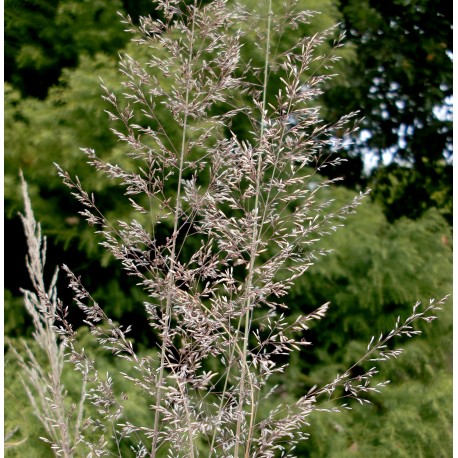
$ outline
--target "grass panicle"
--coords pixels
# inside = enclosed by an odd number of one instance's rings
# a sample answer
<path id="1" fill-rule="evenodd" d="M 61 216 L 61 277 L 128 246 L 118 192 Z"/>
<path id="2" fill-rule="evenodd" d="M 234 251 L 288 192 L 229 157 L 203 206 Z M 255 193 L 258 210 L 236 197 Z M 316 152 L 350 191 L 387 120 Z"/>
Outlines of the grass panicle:
<path id="1" fill-rule="evenodd" d="M 282 43 L 282 30 L 304 26 L 314 14 L 297 10 L 294 2 L 287 2 L 292 9 L 279 12 L 271 1 L 258 3 L 259 11 L 231 5 L 226 0 L 200 1 L 157 0 L 157 17 L 146 16 L 134 23 L 128 15 L 121 19 L 147 57 L 121 55 L 120 70 L 124 77 L 122 99 L 101 82 L 113 131 L 127 154 L 122 165 L 110 163 L 91 149 L 84 149 L 89 164 L 121 186 L 132 210 L 130 219 L 115 222 L 106 217 L 95 196 L 86 190 L 79 179 L 57 165 L 59 176 L 84 207 L 81 213 L 96 230 L 102 247 L 113 255 L 148 298 L 142 306 L 158 344 L 156 353 L 145 357 L 137 354 L 129 333 L 136 323 L 116 324 L 85 288 L 84 281 L 64 266 L 77 305 L 85 313 L 85 322 L 101 347 L 129 363 L 130 372 L 103 375 L 81 346 L 63 305 L 57 300 L 54 279 L 47 293 L 43 281 L 45 249 L 25 191 L 26 215 L 23 219 L 30 251 L 28 265 L 36 293 L 24 292 L 26 305 L 36 327 L 35 338 L 48 357 L 51 369 L 48 374 L 28 349 L 29 364 L 21 359 L 34 408 L 45 426 L 55 455 L 80 456 L 80 449 L 92 456 L 121 456 L 122 444 L 129 440 L 133 457 L 252 457 L 294 456 L 294 445 L 307 438 L 306 427 L 313 411 L 348 409 L 348 397 L 365 404 L 364 393 L 377 392 L 385 383 L 370 383 L 378 370 L 374 367 L 355 377 L 351 367 L 322 387 L 315 387 L 291 404 L 284 404 L 274 382 L 287 369 L 290 354 L 311 343 L 305 337 L 313 321 L 324 319 L 330 304 L 323 304 L 315 312 L 296 317 L 288 313 L 287 295 L 295 280 L 328 252 L 320 248 L 319 241 L 335 231 L 363 200 L 367 191 L 333 212 L 325 189 L 338 181 L 321 179 L 319 171 L 340 164 L 338 153 L 357 126 L 356 113 L 345 115 L 331 126 L 322 123 L 317 98 L 323 91 L 342 38 L 333 28 L 309 37 L 297 36 L 297 43 Z M 397 336 L 418 334 L 412 327 L 414 320 L 432 320 L 443 301 L 432 302 L 403 321 L 399 320 L 390 332 L 372 340 L 358 364 L 397 357 L 400 352 L 387 344 Z M 64 355 L 82 373 L 83 393 L 73 433 L 69 425 L 60 378 Z M 137 424 L 124 407 L 127 394 L 119 394 L 114 387 L 121 376 L 140 392 L 151 413 L 149 424 Z M 243 48 L 250 45 L 259 47 L 260 62 L 245 62 Z M 83 415 L 83 401 L 95 405 L 98 418 Z M 333 42 L 333 52 L 322 52 L 324 44 Z M 341 402 L 327 409 L 329 399 Z M 242 122 L 248 129 L 234 129 Z"/>

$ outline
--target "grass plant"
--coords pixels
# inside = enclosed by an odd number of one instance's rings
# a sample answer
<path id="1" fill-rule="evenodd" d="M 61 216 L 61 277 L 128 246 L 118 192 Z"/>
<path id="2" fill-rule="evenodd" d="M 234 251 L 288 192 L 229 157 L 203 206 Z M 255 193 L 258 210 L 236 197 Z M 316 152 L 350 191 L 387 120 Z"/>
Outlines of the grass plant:
<path id="1" fill-rule="evenodd" d="M 272 383 L 287 367 L 290 354 L 309 344 L 306 335 L 313 322 L 324 318 L 330 304 L 324 303 L 313 312 L 299 316 L 290 313 L 284 299 L 295 280 L 309 269 L 319 257 L 330 253 L 318 248 L 320 239 L 331 235 L 357 207 L 368 192 L 364 192 L 336 212 L 329 209 L 330 202 L 320 199 L 320 191 L 338 181 L 319 178 L 320 169 L 339 165 L 338 151 L 344 147 L 349 134 L 357 128 L 356 113 L 345 115 L 332 126 L 322 123 L 316 101 L 328 81 L 335 53 L 319 53 L 326 43 L 332 42 L 335 51 L 343 41 L 334 27 L 310 37 L 298 36 L 295 43 L 282 43 L 282 29 L 297 28 L 313 19 L 313 13 L 297 9 L 296 1 L 287 1 L 280 9 L 269 0 L 260 2 L 255 12 L 224 0 L 200 1 L 156 0 L 157 15 L 140 18 L 139 25 L 126 16 L 122 20 L 149 57 L 143 62 L 128 55 L 120 56 L 120 71 L 126 76 L 121 100 L 101 82 L 114 133 L 126 150 L 125 165 L 112 164 L 87 147 L 84 151 L 89 164 L 124 187 L 133 212 L 130 220 L 110 221 L 79 179 L 57 165 L 59 175 L 84 208 L 81 213 L 95 227 L 102 246 L 119 260 L 126 274 L 135 277 L 148 298 L 143 305 L 158 351 L 144 357 L 136 351 L 133 335 L 134 323 L 115 323 L 84 286 L 84 278 L 77 277 L 70 266 L 63 266 L 78 307 L 84 312 L 86 324 L 101 347 L 128 362 L 130 371 L 103 375 L 78 342 L 78 332 L 68 319 L 68 308 L 57 299 L 54 279 L 47 288 L 43 280 L 45 246 L 24 185 L 25 213 L 23 220 L 29 247 L 28 266 L 35 292 L 24 292 L 27 311 L 32 315 L 36 329 L 35 338 L 48 360 L 50 371 L 44 370 L 32 351 L 27 350 L 28 361 L 19 356 L 31 402 L 48 435 L 47 439 L 56 456 L 123 456 L 122 444 L 130 443 L 130 456 L 148 457 L 293 457 L 296 443 L 307 439 L 307 425 L 313 412 L 326 410 L 329 401 L 334 400 L 332 412 L 348 409 L 348 397 L 365 404 L 365 394 L 379 391 L 386 383 L 371 384 L 378 362 L 398 357 L 401 351 L 390 343 L 398 337 L 418 334 L 413 325 L 416 320 L 432 321 L 444 300 L 431 302 L 422 308 L 416 303 L 409 318 L 398 319 L 390 331 L 373 337 L 359 361 L 325 385 L 313 387 L 293 403 L 282 403 L 281 387 Z M 122 377 L 140 392 L 151 413 L 149 424 L 139 424 L 126 413 L 125 404 L 130 394 L 116 391 L 116 380 Z M 65 358 L 82 374 L 82 396 L 77 406 L 66 406 L 60 376 Z M 243 46 L 248 46 L 253 24 L 258 24 L 256 45 L 264 59 L 261 65 L 243 60 Z M 231 127 L 242 122 L 249 127 L 242 137 Z M 97 417 L 85 415 L 84 404 L 95 405 Z M 355 376 L 353 369 L 372 361 L 364 373 Z"/>

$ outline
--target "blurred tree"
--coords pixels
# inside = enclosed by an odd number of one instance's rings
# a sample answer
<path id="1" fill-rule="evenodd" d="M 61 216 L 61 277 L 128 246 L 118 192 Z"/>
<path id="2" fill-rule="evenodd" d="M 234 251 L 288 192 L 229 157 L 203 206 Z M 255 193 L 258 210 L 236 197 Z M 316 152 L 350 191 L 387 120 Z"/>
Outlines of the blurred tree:
<path id="1" fill-rule="evenodd" d="M 348 111 L 359 110 L 364 118 L 361 125 L 362 135 L 356 137 L 348 153 L 350 158 L 354 158 L 354 172 L 346 184 L 353 186 L 352 179 L 361 171 L 361 156 L 372 154 L 378 159 L 371 181 L 374 191 L 374 197 L 384 205 L 388 217 L 391 221 L 404 215 L 416 218 L 429 208 L 435 206 L 451 221 L 451 170 L 452 148 L 451 98 L 452 90 L 452 3 L 436 0 L 341 0 L 340 7 L 343 17 L 342 27 L 346 30 L 348 40 L 355 45 L 356 59 L 340 71 L 341 76 L 324 95 L 324 103 L 328 110 L 327 117 L 331 120 Z M 383 165 L 383 159 L 391 163 L 387 167 Z"/>
<path id="2" fill-rule="evenodd" d="M 82 56 L 94 56 L 98 51 L 113 56 L 132 38 L 125 31 L 118 13 L 127 13 L 133 18 L 134 22 L 138 22 L 139 16 L 159 13 L 153 9 L 151 0 L 6 0 L 4 5 L 5 17 L 5 80 L 9 82 L 25 96 L 45 98 L 50 87 L 57 84 L 64 68 L 72 68 L 77 66 Z"/>
<path id="3" fill-rule="evenodd" d="M 124 31 L 117 12 L 123 10 L 122 0 L 113 0 L 109 2 L 105 0 L 6 0 L 4 5 L 5 17 L 5 79 L 21 92 L 22 96 L 46 97 L 49 87 L 57 83 L 63 68 L 76 66 L 83 55 L 93 56 L 98 51 L 114 55 L 130 38 Z M 132 13 L 137 16 L 145 11 L 145 2 L 136 2 L 139 3 Z M 126 1 L 129 7 L 132 2 Z"/>
<path id="4" fill-rule="evenodd" d="M 301 310 L 330 300 L 332 305 L 323 327 L 315 325 L 312 353 L 316 355 L 315 344 L 319 349 L 320 358 L 331 358 L 335 361 L 339 359 L 345 364 L 349 364 L 361 351 L 347 345 L 351 341 L 360 341 L 364 349 L 374 332 L 391 329 L 398 315 L 407 317 L 416 301 L 442 297 L 452 290 L 452 237 L 450 227 L 436 209 L 431 209 L 416 221 L 403 217 L 392 223 L 388 221 L 380 205 L 367 199 L 345 223 L 345 227 L 323 240 L 322 247 L 335 251 L 317 262 L 309 273 L 300 278 L 291 293 L 291 307 Z M 352 192 L 341 187 L 331 191 L 336 207 L 351 199 Z M 444 320 L 440 320 L 436 327 L 444 326 L 439 334 L 450 336 L 450 314 L 446 313 Z M 442 362 L 450 350 L 446 346 L 440 346 L 440 352 L 435 345 L 436 360 L 442 351 Z M 433 335 L 434 331 L 430 329 L 427 334 Z"/>

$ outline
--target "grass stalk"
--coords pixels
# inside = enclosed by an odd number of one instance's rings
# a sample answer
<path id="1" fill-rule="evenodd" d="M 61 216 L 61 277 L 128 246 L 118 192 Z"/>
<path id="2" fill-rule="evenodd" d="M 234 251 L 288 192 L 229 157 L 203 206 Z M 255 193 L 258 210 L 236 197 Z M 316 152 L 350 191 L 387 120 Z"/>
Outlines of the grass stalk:
<path id="1" fill-rule="evenodd" d="M 189 47 L 188 71 L 185 98 L 185 109 L 183 119 L 183 124 L 179 165 L 177 191 L 175 206 L 172 248 L 171 246 L 169 269 L 168 274 L 168 293 L 166 301 L 165 318 L 165 325 L 162 339 L 162 343 L 158 381 L 157 385 L 158 389 L 157 394 L 154 424 L 154 432 L 151 457 L 156 457 L 159 422 L 160 415 L 159 410 L 162 398 L 162 385 L 164 377 L 164 371 L 166 351 L 169 342 L 169 333 L 171 322 L 172 292 L 175 279 L 174 272 L 176 257 L 176 245 L 179 221 L 181 210 L 181 195 L 183 175 L 184 160 L 186 151 L 186 141 L 188 117 L 188 112 L 192 71 L 192 63 L 195 27 L 195 19 L 193 14 L 192 19 L 192 29 Z M 191 426 L 189 423 L 189 428 L 188 437 L 189 441 L 191 458 L 194 458 L 194 447 Z"/>
<path id="2" fill-rule="evenodd" d="M 244 328 L 241 371 L 239 393 L 239 413 L 236 428 L 236 438 L 234 452 L 235 457 L 239 457 L 239 445 L 241 441 L 241 427 L 244 409 L 245 389 L 245 380 L 247 376 L 250 377 L 249 370 L 247 366 L 247 360 L 249 337 L 251 329 L 252 304 L 251 303 L 251 290 L 253 282 L 255 264 L 258 247 L 258 243 L 259 229 L 258 225 L 259 201 L 262 175 L 262 155 L 260 150 L 257 161 L 257 169 L 254 211 L 255 212 L 252 235 L 249 266 L 246 285 L 246 292 L 247 296 Z M 270 55 L 270 39 L 272 8 L 272 0 L 269 0 L 266 39 L 262 107 L 260 131 L 260 149 L 262 148 L 264 136 L 268 78 Z M 251 408 L 248 433 L 245 449 L 245 457 L 249 456 L 253 431 L 254 417 L 255 408 L 254 401 L 254 384 L 251 382 Z"/>

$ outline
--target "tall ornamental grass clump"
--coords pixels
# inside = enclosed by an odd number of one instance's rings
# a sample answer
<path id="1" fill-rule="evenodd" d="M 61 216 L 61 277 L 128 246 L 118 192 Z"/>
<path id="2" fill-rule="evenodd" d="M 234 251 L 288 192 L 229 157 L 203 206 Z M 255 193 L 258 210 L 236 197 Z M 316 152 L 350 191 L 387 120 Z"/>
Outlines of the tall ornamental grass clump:
<path id="1" fill-rule="evenodd" d="M 431 302 L 421 310 L 416 303 L 410 317 L 397 320 L 392 330 L 373 337 L 360 360 L 323 386 L 315 386 L 294 402 L 284 404 L 278 382 L 289 361 L 289 355 L 309 343 L 306 332 L 314 321 L 324 318 L 330 304 L 324 303 L 315 312 L 299 316 L 291 314 L 283 301 L 293 283 L 327 252 L 316 248 L 320 238 L 333 232 L 364 198 L 365 192 L 334 213 L 320 197 L 320 190 L 333 184 L 335 180 L 322 180 L 318 174 L 322 167 L 339 165 L 338 151 L 344 147 L 346 136 L 355 129 L 354 113 L 346 115 L 333 125 L 322 124 L 317 103 L 335 55 L 319 53 L 323 44 L 335 39 L 334 48 L 342 46 L 334 28 L 310 37 L 298 37 L 295 43 L 281 41 L 282 31 L 306 24 L 314 15 L 297 9 L 293 0 L 275 8 L 272 1 L 258 3 L 259 12 L 223 0 L 191 2 L 156 0 L 158 18 L 142 17 L 138 26 L 125 16 L 123 20 L 148 58 L 144 62 L 124 54 L 119 65 L 125 79 L 120 99 L 102 83 L 113 131 L 126 151 L 122 165 L 110 163 L 92 149 L 84 149 L 88 161 L 97 171 L 120 183 L 133 210 L 130 220 L 110 221 L 98 206 L 96 196 L 85 190 L 79 179 L 57 165 L 59 175 L 84 207 L 82 213 L 102 238 L 101 245 L 119 260 L 127 275 L 134 276 L 148 298 L 141 306 L 157 343 L 157 353 L 140 356 L 131 337 L 136 323 L 114 323 L 84 287 L 84 278 L 77 277 L 70 266 L 62 266 L 87 325 L 102 348 L 129 362 L 131 372 L 102 374 L 78 342 L 78 332 L 68 320 L 68 307 L 57 300 L 53 283 L 47 292 L 43 281 L 44 249 L 28 200 L 23 218 L 29 244 L 29 267 L 35 292 L 26 292 L 27 306 L 37 325 L 37 339 L 46 334 L 53 380 L 43 371 L 28 371 L 30 399 L 38 399 L 36 410 L 49 435 L 48 440 L 57 456 L 121 456 L 121 445 L 129 440 L 130 456 L 243 457 L 294 456 L 294 445 L 307 438 L 307 423 L 314 411 L 327 409 L 323 401 L 342 398 L 331 410 L 345 410 L 347 397 L 365 403 L 364 393 L 376 391 L 385 383 L 370 384 L 377 371 L 374 365 L 355 377 L 353 368 L 367 361 L 381 361 L 398 356 L 401 351 L 388 343 L 395 337 L 420 333 L 411 327 L 415 320 L 431 321 L 442 302 Z M 70 407 L 62 400 L 65 390 L 58 377 L 64 355 L 81 372 L 83 381 L 81 403 Z M 139 424 L 124 409 L 129 393 L 117 394 L 116 381 L 121 376 L 131 383 L 132 390 L 139 390 L 151 413 L 148 424 Z M 264 57 L 262 66 L 243 60 L 242 46 L 257 46 Z M 97 417 L 86 415 L 84 405 L 91 402 L 96 408 Z M 242 136 L 232 126 L 249 125 Z"/>

